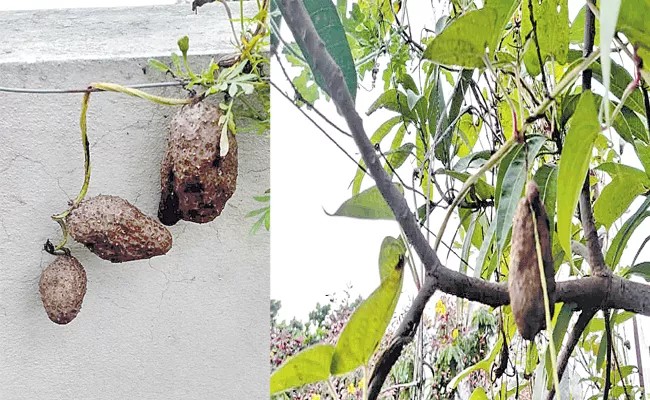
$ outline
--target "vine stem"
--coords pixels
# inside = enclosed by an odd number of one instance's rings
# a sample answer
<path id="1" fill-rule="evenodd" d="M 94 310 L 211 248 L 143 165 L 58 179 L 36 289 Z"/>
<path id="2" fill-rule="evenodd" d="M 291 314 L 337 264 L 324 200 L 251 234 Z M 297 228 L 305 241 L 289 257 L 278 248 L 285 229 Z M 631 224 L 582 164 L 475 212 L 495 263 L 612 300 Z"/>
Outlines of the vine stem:
<path id="1" fill-rule="evenodd" d="M 517 142 L 514 134 L 509 140 L 505 142 L 503 146 L 496 152 L 493 155 L 478 171 L 467 179 L 461 188 L 459 192 L 450 205 L 435 239 L 434 246 L 434 251 L 437 251 L 443 234 L 450 218 L 454 210 L 460 203 L 471 187 L 473 185 L 477 182 L 484 173 L 494 167 Z"/>
<path id="2" fill-rule="evenodd" d="M 159 104 L 168 105 L 178 105 L 189 104 L 196 100 L 190 98 L 186 99 L 174 98 L 170 98 L 153 95 L 140 90 L 123 86 L 118 84 L 108 83 L 91 83 L 90 88 L 103 89 L 101 90 L 124 93 L 136 97 L 142 98 Z"/>
<path id="3" fill-rule="evenodd" d="M 87 111 L 89 103 L 90 93 L 89 91 L 84 94 L 80 118 L 80 125 L 82 144 L 84 151 L 84 181 L 81 189 L 77 197 L 68 209 L 62 213 L 52 216 L 52 217 L 61 227 L 63 234 L 63 239 L 55 248 L 55 250 L 62 250 L 67 242 L 67 229 L 64 220 L 75 207 L 77 207 L 84 198 L 87 192 L 90 180 L 91 171 L 89 143 L 87 135 Z"/>
<path id="4" fill-rule="evenodd" d="M 100 90 L 124 93 L 133 96 L 145 99 L 159 104 L 168 105 L 177 105 L 188 104 L 196 100 L 193 99 L 183 99 L 169 98 L 153 95 L 137 89 L 111 83 L 92 83 L 85 92 L 83 98 L 80 119 L 81 140 L 84 152 L 84 180 L 80 191 L 78 195 L 69 207 L 61 213 L 52 216 L 52 219 L 60 225 L 63 237 L 59 244 L 55 245 L 55 251 L 63 250 L 67 242 L 68 231 L 65 223 L 65 219 L 70 213 L 74 209 L 82 202 L 87 193 L 89 185 L 91 173 L 90 148 L 87 133 L 87 113 L 89 102 L 90 94 L 94 91 Z"/>
<path id="5" fill-rule="evenodd" d="M 557 357 L 553 334 L 552 323 L 551 318 L 550 303 L 548 295 L 548 291 L 545 272 L 544 268 L 542 252 L 539 235 L 537 228 L 537 219 L 531 204 L 529 206 L 533 221 L 537 258 L 537 262 L 540 274 L 541 284 L 543 292 L 545 312 L 546 322 L 547 329 L 550 331 L 549 338 L 549 350 L 551 361 L 553 378 L 556 394 L 559 400 L 560 400 L 559 381 L 557 367 Z"/>
<path id="6" fill-rule="evenodd" d="M 469 190 L 480 178 L 485 173 L 497 164 L 517 142 L 517 135 L 513 135 L 510 139 L 506 141 L 502 147 L 496 152 L 492 156 L 478 171 L 467 179 L 454 199 L 447 211 L 437 235 L 434 245 L 434 251 L 437 251 L 443 234 L 450 218 L 454 210 L 460 203 Z M 599 48 L 590 54 L 579 66 L 572 70 L 558 83 L 550 96 L 546 97 L 530 116 L 523 123 L 520 131 L 524 132 L 529 125 L 544 114 L 544 113 L 558 95 L 562 93 L 567 87 L 575 81 L 582 72 L 586 68 L 597 59 L 600 53 Z"/>

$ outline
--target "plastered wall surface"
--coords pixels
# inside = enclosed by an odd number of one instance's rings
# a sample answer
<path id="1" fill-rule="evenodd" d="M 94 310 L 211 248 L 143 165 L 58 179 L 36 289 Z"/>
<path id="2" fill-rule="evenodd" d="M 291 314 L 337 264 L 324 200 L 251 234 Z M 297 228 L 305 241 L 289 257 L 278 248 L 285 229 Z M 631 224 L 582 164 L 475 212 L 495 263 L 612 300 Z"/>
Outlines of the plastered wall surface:
<path id="1" fill-rule="evenodd" d="M 55 258 L 41 250 L 47 238 L 58 242 L 62 233 L 50 216 L 66 209 L 68 201 L 75 198 L 83 181 L 83 156 L 78 125 L 82 95 L 0 94 L 0 399 L 268 399 L 269 235 L 264 229 L 252 236 L 248 233 L 254 221 L 243 216 L 261 205 L 252 199 L 269 188 L 269 137 L 239 133 L 239 172 L 237 190 L 220 217 L 211 223 L 200 225 L 182 221 L 170 228 L 174 242 L 168 255 L 116 265 L 100 259 L 74 241 L 68 246 L 86 269 L 89 284 L 80 314 L 67 326 L 59 326 L 48 320 L 37 289 L 41 271 Z M 224 48 L 211 48 L 211 42 L 193 38 L 213 35 L 216 24 L 230 29 L 214 4 L 202 8 L 197 17 L 185 6 L 157 7 L 158 19 L 171 14 L 169 25 L 157 20 L 150 32 L 140 25 L 155 17 L 140 8 L 104 11 L 113 19 L 103 18 L 100 10 L 73 10 L 71 22 L 61 13 L 51 24 L 37 15 L 21 19 L 53 30 L 52 43 L 62 43 L 60 36 L 76 30 L 54 29 L 91 14 L 104 31 L 122 30 L 112 38 L 114 54 L 66 59 L 30 54 L 21 54 L 20 46 L 29 48 L 27 36 L 12 34 L 16 13 L 0 13 L 0 33 L 5 40 L 0 55 L 0 86 L 39 88 L 82 88 L 95 81 L 131 84 L 168 80 L 156 71 L 142 72 L 149 54 L 147 42 L 160 54 L 175 50 L 176 40 L 187 33 L 196 52 L 219 54 Z M 115 93 L 92 94 L 88 114 L 88 132 L 92 154 L 92 176 L 88 195 L 109 194 L 124 197 L 151 217 L 156 215 L 160 190 L 160 164 L 165 151 L 169 119 L 178 109 Z M 73 49 L 93 48 L 91 23 L 78 44 L 73 36 L 67 37 Z M 149 89 L 150 93 L 174 97 L 186 95 L 180 89 Z M 226 46 L 231 36 L 214 41 Z M 133 43 L 138 43 L 139 57 L 133 55 Z M 204 65 L 208 59 L 202 56 L 195 64 Z M 42 48 L 45 34 L 37 38 Z"/>

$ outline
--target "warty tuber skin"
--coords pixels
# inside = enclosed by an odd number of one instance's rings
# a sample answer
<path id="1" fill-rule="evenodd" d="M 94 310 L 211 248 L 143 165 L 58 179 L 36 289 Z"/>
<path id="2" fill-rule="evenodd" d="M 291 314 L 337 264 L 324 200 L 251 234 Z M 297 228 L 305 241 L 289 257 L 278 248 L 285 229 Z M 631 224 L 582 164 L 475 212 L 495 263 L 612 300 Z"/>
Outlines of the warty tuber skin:
<path id="1" fill-rule="evenodd" d="M 554 313 L 555 295 L 554 263 L 550 238 L 550 225 L 544 205 L 540 198 L 539 189 L 536 183 L 531 180 L 527 185 L 525 196 L 519 202 L 513 221 L 511 251 L 510 255 L 511 261 L 508 282 L 511 309 L 519 332 L 524 339 L 531 340 L 542 330 L 546 329 L 546 325 L 544 301 L 534 230 L 538 231 L 550 307 L 551 319 Z M 536 227 L 533 218 L 533 212 L 536 220 Z"/>

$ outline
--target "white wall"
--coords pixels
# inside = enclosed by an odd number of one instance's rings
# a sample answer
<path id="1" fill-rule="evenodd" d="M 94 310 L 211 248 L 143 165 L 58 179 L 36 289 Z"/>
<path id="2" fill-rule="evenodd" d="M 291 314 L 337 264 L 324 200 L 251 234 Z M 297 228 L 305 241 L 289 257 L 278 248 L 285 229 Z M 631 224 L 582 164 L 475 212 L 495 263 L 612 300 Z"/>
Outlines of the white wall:
<path id="1" fill-rule="evenodd" d="M 59 240 L 61 230 L 49 217 L 65 209 L 68 201 L 77 195 L 83 177 L 83 160 L 78 123 L 82 95 L 0 94 L 0 399 L 256 399 L 268 397 L 269 233 L 248 234 L 254 221 L 243 217 L 259 205 L 251 198 L 269 188 L 269 139 L 251 134 L 239 134 L 239 174 L 237 191 L 219 218 L 204 226 L 182 222 L 170 228 L 175 242 L 167 256 L 116 265 L 99 259 L 78 243 L 69 246 L 87 270 L 88 290 L 79 316 L 66 327 L 48 321 L 37 290 L 40 273 L 54 258 L 41 249 L 46 239 Z M 231 35 L 221 6 L 210 4 L 194 15 L 187 6 L 119 9 L 22 12 L 0 12 L 0 86 L 39 88 L 84 88 L 93 80 L 129 84 L 166 80 L 156 71 L 142 72 L 147 57 L 173 52 L 178 38 L 188 34 L 193 52 L 217 54 L 230 51 Z M 113 194 L 126 198 L 148 215 L 156 215 L 159 196 L 159 167 L 165 148 L 168 122 L 175 109 L 119 94 L 101 93 L 91 95 L 88 123 L 93 173 L 88 195 Z M 157 89 L 150 92 L 170 96 L 184 95 L 177 89 Z M 255 4 L 246 4 L 247 15 L 255 13 Z M 231 3 L 234 13 L 238 14 L 238 5 Z"/>

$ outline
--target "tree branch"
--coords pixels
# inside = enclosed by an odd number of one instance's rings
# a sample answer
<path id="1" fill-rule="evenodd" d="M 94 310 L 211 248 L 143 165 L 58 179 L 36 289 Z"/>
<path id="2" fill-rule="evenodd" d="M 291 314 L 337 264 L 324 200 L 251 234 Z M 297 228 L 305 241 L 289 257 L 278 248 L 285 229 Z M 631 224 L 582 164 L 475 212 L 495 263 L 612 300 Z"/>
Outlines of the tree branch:
<path id="1" fill-rule="evenodd" d="M 583 226 L 589 264 L 593 275 L 600 276 L 610 276 L 611 272 L 607 267 L 604 260 L 601 247 L 598 241 L 598 235 L 595 226 L 591 201 L 591 197 L 589 179 L 589 174 L 586 175 L 579 201 L 581 221 Z M 589 7 L 585 7 L 585 12 L 584 41 L 583 56 L 588 57 L 592 52 L 594 43 L 595 29 L 595 16 Z M 588 68 L 582 72 L 582 87 L 583 91 L 591 91 L 592 70 Z M 595 3 L 595 0 L 587 0 L 588 3 Z"/>
<path id="2" fill-rule="evenodd" d="M 606 365 L 605 376 L 605 385 L 603 393 L 603 399 L 609 399 L 609 393 L 611 386 L 611 377 L 612 359 L 611 361 L 612 353 L 612 345 L 613 339 L 611 331 L 611 326 L 610 315 L 609 311 L 605 311 L 604 315 L 604 319 L 607 341 Z"/>

